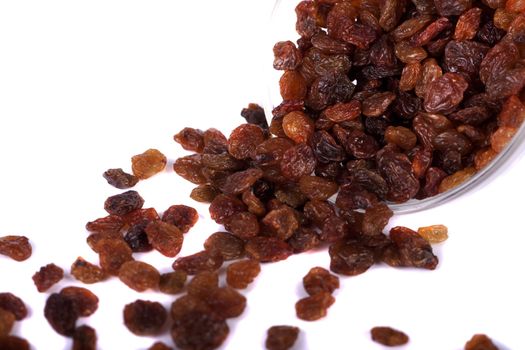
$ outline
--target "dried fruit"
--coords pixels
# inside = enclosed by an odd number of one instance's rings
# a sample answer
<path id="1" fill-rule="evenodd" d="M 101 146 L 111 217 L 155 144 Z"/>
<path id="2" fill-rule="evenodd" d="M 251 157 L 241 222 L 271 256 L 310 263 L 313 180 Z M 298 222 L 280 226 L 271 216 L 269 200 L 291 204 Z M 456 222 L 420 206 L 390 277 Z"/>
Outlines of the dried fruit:
<path id="1" fill-rule="evenodd" d="M 216 196 L 220 194 L 220 191 L 211 185 L 201 185 L 193 189 L 189 197 L 198 202 L 205 203 L 211 203 Z"/>
<path id="2" fill-rule="evenodd" d="M 73 335 L 73 341 L 72 350 L 96 350 L 97 336 L 95 330 L 89 326 L 84 325 L 77 328 L 76 329 Z"/>
<path id="3" fill-rule="evenodd" d="M 204 243 L 204 248 L 209 251 L 217 252 L 222 256 L 224 261 L 233 260 L 238 259 L 244 256 L 244 242 L 239 238 L 227 232 L 216 232 L 209 236 Z"/>
<path id="4" fill-rule="evenodd" d="M 306 292 L 310 295 L 314 295 L 323 292 L 333 293 L 337 289 L 339 288 L 339 278 L 336 276 L 329 273 L 329 271 L 321 267 L 313 267 L 303 278 L 303 285 Z"/>
<path id="5" fill-rule="evenodd" d="M 371 329 L 371 336 L 372 340 L 380 344 L 387 346 L 400 346 L 406 344 L 409 340 L 408 336 L 404 333 L 390 327 L 375 327 Z"/>
<path id="6" fill-rule="evenodd" d="M 138 183 L 139 179 L 132 175 L 124 172 L 120 167 L 116 169 L 109 169 L 103 173 L 103 176 L 111 186 L 113 186 L 119 189 L 126 189 L 130 188 L 134 186 Z"/>
<path id="7" fill-rule="evenodd" d="M 155 289 L 158 287 L 160 279 L 160 275 L 156 268 L 149 264 L 139 261 L 127 261 L 120 268 L 118 278 L 129 287 L 139 292 L 142 292 L 148 289 Z"/>
<path id="8" fill-rule="evenodd" d="M 423 268 L 432 270 L 435 269 L 438 263 L 438 258 L 434 255 L 430 244 L 416 232 L 405 227 L 397 226 L 390 229 L 390 237 L 394 244 L 390 250 L 391 255 L 387 255 L 385 262 L 392 266 L 405 266 Z"/>
<path id="9" fill-rule="evenodd" d="M 83 317 L 87 317 L 93 314 L 98 308 L 98 304 L 99 300 L 97 296 L 89 290 L 85 288 L 72 286 L 70 287 L 66 287 L 61 290 L 59 294 L 68 298 L 72 301 L 75 307 L 78 316 Z"/>
<path id="10" fill-rule="evenodd" d="M 259 233 L 260 229 L 257 217 L 253 214 L 249 212 L 239 212 L 227 218 L 224 224 L 225 229 L 230 232 L 234 235 L 244 240 L 257 236 Z"/>
<path id="11" fill-rule="evenodd" d="M 76 322 L 79 315 L 73 299 L 61 294 L 53 293 L 47 298 L 44 310 L 44 315 L 47 320 L 53 329 L 58 333 L 65 336 L 73 336 L 76 326 Z"/>
<path id="12" fill-rule="evenodd" d="M 187 285 L 187 293 L 200 299 L 206 299 L 211 292 L 219 287 L 219 277 L 217 271 L 201 271 L 195 275 Z"/>
<path id="13" fill-rule="evenodd" d="M 368 270 L 374 263 L 374 254 L 373 250 L 359 243 L 339 241 L 331 245 L 329 249 L 330 261 L 330 270 L 336 273 L 351 276 L 362 274 Z"/>
<path id="14" fill-rule="evenodd" d="M 169 294 L 176 294 L 181 293 L 184 287 L 186 282 L 187 276 L 186 272 L 179 270 L 175 270 L 177 271 L 161 274 L 160 276 L 159 285 L 159 289 L 162 293 Z"/>
<path id="15" fill-rule="evenodd" d="M 272 232 L 274 236 L 284 241 L 290 237 L 295 231 L 299 226 L 299 222 L 294 211 L 289 207 L 284 205 L 279 208 L 272 210 L 262 219 L 262 223 Z"/>
<path id="16" fill-rule="evenodd" d="M 172 348 L 168 346 L 161 342 L 155 342 L 152 346 L 147 349 L 150 350 L 173 350 Z"/>
<path id="17" fill-rule="evenodd" d="M 174 136 L 174 140 L 182 146 L 185 150 L 192 151 L 199 153 L 202 153 L 204 149 L 204 133 L 202 130 L 191 128 L 184 128 L 178 133 Z"/>
<path id="18" fill-rule="evenodd" d="M 36 287 L 39 292 L 44 292 L 48 290 L 52 286 L 58 282 L 64 277 L 64 273 L 63 269 L 59 267 L 52 263 L 41 267 L 39 271 L 34 274 L 32 278 Z"/>
<path id="19" fill-rule="evenodd" d="M 5 293 L 0 293 L 0 309 L 2 309 L 10 312 L 14 315 L 16 320 L 19 321 L 25 318 L 28 314 L 27 309 L 23 301 L 18 297 L 13 294 L 8 292 L 3 292 Z"/>
<path id="20" fill-rule="evenodd" d="M 274 262 L 286 259 L 293 253 L 289 245 L 285 242 L 275 237 L 268 237 L 258 236 L 260 237 L 255 237 L 247 241 L 245 245 L 245 249 L 247 256 L 253 259 L 257 260 L 261 262 Z"/>
<path id="21" fill-rule="evenodd" d="M 296 313 L 297 317 L 303 320 L 308 321 L 314 321 L 322 318 L 326 316 L 328 308 L 335 302 L 335 298 L 331 294 L 327 292 L 319 292 L 317 294 L 300 299 L 295 305 Z"/>
<path id="22" fill-rule="evenodd" d="M 422 227 L 418 228 L 418 234 L 422 237 L 426 239 L 430 243 L 440 243 L 444 241 L 448 238 L 448 228 L 443 225 L 434 225 L 430 226 Z"/>
<path id="23" fill-rule="evenodd" d="M 196 223 L 198 219 L 198 212 L 194 208 L 184 205 L 173 205 L 168 208 L 162 215 L 162 221 L 166 222 L 177 227 L 182 233 L 187 233 Z"/>
<path id="24" fill-rule="evenodd" d="M 228 326 L 224 319 L 210 312 L 206 312 L 195 310 L 184 314 L 173 326 L 171 330 L 171 335 L 176 346 L 182 350 L 205 349 L 214 349 L 219 347 L 225 340 L 229 332 Z"/>
<path id="25" fill-rule="evenodd" d="M 291 326 L 279 325 L 281 326 L 273 326 L 268 329 L 265 344 L 266 349 L 271 350 L 285 350 L 289 349 L 293 347 L 298 337 L 299 333 L 299 328 Z"/>
<path id="26" fill-rule="evenodd" d="M 244 289 L 248 287 L 248 285 L 252 283 L 255 278 L 260 272 L 260 265 L 258 261 L 249 259 L 234 262 L 227 267 L 226 274 L 226 280 L 228 285 L 234 288 L 240 289 Z"/>
<path id="27" fill-rule="evenodd" d="M 300 178 L 299 185 L 301 192 L 305 194 L 309 199 L 314 200 L 325 200 L 329 198 L 336 193 L 338 189 L 338 185 L 334 182 L 315 176 L 304 176 Z"/>
<path id="28" fill-rule="evenodd" d="M 144 153 L 133 156 L 131 160 L 132 164 L 132 168 L 133 174 L 137 177 L 142 180 L 149 178 L 158 173 L 164 170 L 167 163 L 167 158 L 159 151 L 155 149 L 147 149 Z"/>
<path id="29" fill-rule="evenodd" d="M 136 335 L 143 336 L 156 335 L 161 331 L 167 319 L 167 312 L 161 304 L 157 302 L 142 300 L 136 300 L 136 301 L 126 305 L 124 308 L 123 315 L 124 323 L 128 330 Z"/>
<path id="30" fill-rule="evenodd" d="M 490 338 L 484 334 L 475 334 L 465 345 L 464 349 L 467 350 L 498 350 L 499 348 L 495 345 L 494 344 Z"/>
<path id="31" fill-rule="evenodd" d="M 213 271 L 217 270 L 222 266 L 223 260 L 222 255 L 214 251 L 210 252 L 205 250 L 188 256 L 182 257 L 176 259 L 172 266 L 174 270 L 180 270 L 185 271 L 189 275 L 194 275 L 202 271 Z"/>
<path id="32" fill-rule="evenodd" d="M 184 238 L 182 232 L 174 225 L 163 221 L 157 220 L 148 224 L 145 229 L 150 244 L 158 251 L 162 254 L 168 257 L 175 257 L 181 250 Z"/>
<path id="33" fill-rule="evenodd" d="M 17 261 L 23 261 L 27 259 L 31 256 L 32 252 L 32 248 L 27 237 L 21 236 L 10 235 L 6 236 L 0 237 L 0 254 L 7 256 Z"/>
<path id="34" fill-rule="evenodd" d="M 209 208 L 210 216 L 216 223 L 220 224 L 224 224 L 227 218 L 237 213 L 245 211 L 246 207 L 242 201 L 235 197 L 230 195 L 221 194 L 216 197 L 212 202 Z"/>
<path id="35" fill-rule="evenodd" d="M 141 209 L 144 203 L 144 199 L 136 191 L 130 190 L 117 195 L 112 196 L 107 198 L 104 204 L 104 209 L 110 214 L 114 215 L 123 216 L 137 209 Z"/>
<path id="36" fill-rule="evenodd" d="M 9 311 L 5 310 L 2 308 L 0 308 L 0 339 L 7 336 L 11 331 L 15 322 L 15 315 Z"/>

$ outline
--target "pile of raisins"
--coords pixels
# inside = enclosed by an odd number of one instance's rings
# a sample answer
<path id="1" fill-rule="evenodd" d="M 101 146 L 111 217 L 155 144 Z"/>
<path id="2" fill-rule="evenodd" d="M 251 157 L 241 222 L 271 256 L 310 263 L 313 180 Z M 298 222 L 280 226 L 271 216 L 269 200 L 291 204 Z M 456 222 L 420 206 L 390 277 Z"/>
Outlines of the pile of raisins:
<path id="1" fill-rule="evenodd" d="M 193 154 L 177 159 L 172 166 L 176 174 L 197 185 L 189 196 L 196 201 L 209 204 L 210 217 L 225 230 L 210 234 L 200 251 L 188 256 L 178 256 L 186 235 L 200 217 L 194 208 L 175 204 L 160 214 L 153 208 L 143 208 L 145 201 L 132 187 L 166 169 L 167 157 L 154 148 L 131 158 L 132 175 L 119 168 L 109 169 L 102 175 L 111 186 L 128 191 L 107 198 L 103 206 L 109 215 L 87 223 L 88 246 L 100 256 L 98 266 L 78 256 L 71 266 L 70 275 L 84 284 L 98 283 L 114 275 L 135 292 L 151 290 L 178 296 L 167 311 L 159 302 L 138 299 L 126 305 L 122 313 L 124 325 L 135 335 L 150 336 L 169 331 L 176 347 L 185 350 L 218 348 L 229 335 L 228 319 L 242 315 L 248 300 L 239 290 L 247 289 L 261 271 L 261 263 L 277 262 L 316 248 L 327 248 L 330 259 L 329 270 L 314 266 L 302 280 L 307 295 L 295 303 L 297 318 L 313 322 L 326 316 L 339 286 L 339 275 L 352 276 L 362 274 L 376 263 L 433 270 L 439 264 L 430 244 L 443 242 L 449 236 L 444 225 L 423 226 L 416 231 L 398 225 L 384 232 L 393 213 L 388 204 L 430 197 L 449 190 L 466 181 L 501 153 L 525 120 L 525 2 L 520 0 L 359 0 L 305 0 L 296 5 L 298 42 L 284 41 L 274 45 L 274 69 L 284 71 L 279 82 L 282 103 L 274 108 L 269 126 L 262 107 L 252 103 L 240 113 L 247 122 L 235 128 L 228 138 L 217 129 L 200 130 L 186 127 L 174 136 L 174 140 Z M 98 308 L 98 297 L 86 288 L 68 286 L 48 296 L 43 313 L 55 332 L 73 339 L 72 349 L 96 350 L 97 335 L 93 328 L 77 324 L 79 318 L 91 316 Z M 29 349 L 29 342 L 10 334 L 14 324 L 28 315 L 24 302 L 10 293 L 0 293 L 0 350 Z M 300 332 L 298 327 L 282 325 L 268 328 L 265 347 L 272 350 L 293 348 Z M 0 253 L 20 262 L 29 258 L 33 250 L 25 236 L 0 236 Z M 38 292 L 46 292 L 64 278 L 64 269 L 49 263 L 32 276 Z M 371 339 L 386 346 L 404 345 L 410 340 L 405 333 L 389 327 L 373 327 Z M 134 254 L 153 250 L 173 260 L 173 272 L 160 273 L 155 266 L 136 260 Z M 465 346 L 465 350 L 498 349 L 487 336 L 478 333 Z M 172 349 L 158 341 L 149 350 Z M 225 285 L 220 285 L 220 273 L 225 273 Z"/>

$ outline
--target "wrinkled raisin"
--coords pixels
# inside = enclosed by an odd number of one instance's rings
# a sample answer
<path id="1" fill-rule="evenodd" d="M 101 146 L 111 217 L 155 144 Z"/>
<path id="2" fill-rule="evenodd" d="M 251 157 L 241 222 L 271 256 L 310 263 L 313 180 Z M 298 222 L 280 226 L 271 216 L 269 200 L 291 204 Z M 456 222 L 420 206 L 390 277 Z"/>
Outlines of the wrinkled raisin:
<path id="1" fill-rule="evenodd" d="M 159 289 L 162 293 L 169 294 L 176 294 L 181 293 L 183 289 L 186 282 L 187 276 L 186 272 L 179 270 L 175 270 L 177 271 L 161 274 L 160 276 L 159 285 Z"/>
<path id="2" fill-rule="evenodd" d="M 191 128 L 184 128 L 178 133 L 174 136 L 174 140 L 182 146 L 185 150 L 192 151 L 199 153 L 202 153 L 204 146 L 204 134 L 202 130 Z"/>
<path id="3" fill-rule="evenodd" d="M 484 334 L 475 334 L 465 345 L 464 349 L 467 350 L 498 350 L 499 348 L 495 345 L 494 344 L 490 338 Z"/>
<path id="4" fill-rule="evenodd" d="M 286 259 L 292 254 L 292 250 L 288 244 L 280 239 L 275 237 L 264 237 L 255 237 L 251 239 L 246 243 L 245 248 L 246 254 L 251 258 L 257 260 L 261 262 L 274 262 Z"/>
<path id="5" fill-rule="evenodd" d="M 31 256 L 32 252 L 32 248 L 27 237 L 21 236 L 10 235 L 6 236 L 0 237 L 0 254 L 7 256 L 14 260 L 19 261 L 23 261 L 27 259 Z"/>
<path id="6" fill-rule="evenodd" d="M 181 250 L 184 238 L 182 232 L 175 225 L 162 221 L 158 220 L 150 223 L 145 228 L 150 244 L 158 251 L 162 254 L 168 257 L 175 257 Z"/>
<path id="7" fill-rule="evenodd" d="M 332 244 L 329 249 L 330 261 L 330 270 L 336 273 L 351 276 L 362 274 L 368 270 L 374 263 L 374 254 L 371 249 L 358 243 L 349 242 L 347 243 L 343 241 Z"/>
<path id="8" fill-rule="evenodd" d="M 100 265 L 104 272 L 116 276 L 122 264 L 126 263 L 125 262 L 133 260 L 132 253 L 131 249 L 126 242 L 120 239 L 103 239 L 98 243 L 99 257 Z"/>
<path id="9" fill-rule="evenodd" d="M 198 219 L 198 215 L 197 211 L 193 208 L 185 205 L 173 205 L 168 208 L 162 215 L 162 221 L 166 222 L 177 227 L 182 233 L 188 232 L 190 228 L 194 226 Z"/>
<path id="10" fill-rule="evenodd" d="M 448 238 L 448 230 L 446 226 L 442 225 L 434 225 L 428 226 L 418 228 L 418 234 L 424 238 L 430 243 L 440 243 L 444 241 Z"/>
<path id="11" fill-rule="evenodd" d="M 28 314 L 27 309 L 23 301 L 18 297 L 13 294 L 8 292 L 3 292 L 5 293 L 0 293 L 0 308 L 10 312 L 14 315 L 16 320 L 19 321 L 25 318 Z"/>
<path id="12" fill-rule="evenodd" d="M 229 332 L 229 328 L 225 320 L 211 312 L 206 312 L 195 310 L 183 315 L 173 326 L 171 330 L 171 335 L 176 346 L 182 350 L 207 349 L 214 349 L 219 347 L 225 340 Z"/>
<path id="13" fill-rule="evenodd" d="M 268 329 L 265 344 L 266 349 L 271 350 L 285 350 L 289 349 L 293 347 L 298 337 L 299 333 L 299 328 L 291 326 L 279 325 L 281 326 L 273 326 Z"/>
<path id="14" fill-rule="evenodd" d="M 234 235 L 244 240 L 254 237 L 258 235 L 260 229 L 257 217 L 253 214 L 249 212 L 239 212 L 227 218 L 224 224 L 225 229 L 230 232 Z"/>
<path id="15" fill-rule="evenodd" d="M 47 298 L 44 310 L 44 315 L 47 320 L 53 329 L 58 333 L 65 336 L 73 336 L 75 329 L 77 320 L 79 315 L 74 301 L 70 298 L 61 294 L 53 293 Z"/>
<path id="16" fill-rule="evenodd" d="M 310 295 L 314 295 L 323 292 L 333 293 L 337 289 L 339 288 L 339 278 L 336 276 L 329 273 L 329 271 L 321 267 L 315 267 L 309 270 L 308 274 L 303 277 L 303 285 L 306 292 Z"/>
<path id="17" fill-rule="evenodd" d="M 234 262 L 227 267 L 226 274 L 226 280 L 228 285 L 234 288 L 240 289 L 244 289 L 248 287 L 248 285 L 252 283 L 255 278 L 259 274 L 261 269 L 259 262 L 251 259 L 247 259 Z"/>
<path id="18" fill-rule="evenodd" d="M 36 287 L 39 292 L 44 292 L 48 290 L 52 286 L 60 281 L 64 277 L 64 273 L 63 269 L 59 267 L 52 263 L 41 267 L 39 271 L 34 274 L 32 278 Z"/>
<path id="19" fill-rule="evenodd" d="M 85 288 L 72 286 L 70 287 L 66 287 L 61 290 L 59 294 L 68 298 L 72 301 L 75 307 L 76 311 L 80 317 L 87 317 L 93 314 L 98 308 L 98 304 L 99 300 L 97 296 L 89 290 Z"/>
<path id="20" fill-rule="evenodd" d="M 156 268 L 149 264 L 139 261 L 128 261 L 121 266 L 119 272 L 119 279 L 130 288 L 140 292 L 142 292 L 148 289 L 155 289 L 159 286 L 160 275 Z"/>
<path id="21" fill-rule="evenodd" d="M 193 277 L 187 286 L 187 293 L 201 299 L 205 299 L 213 290 L 218 288 L 219 280 L 218 273 L 215 271 L 201 271 Z"/>
<path id="22" fill-rule="evenodd" d="M 380 344 L 387 346 L 400 346 L 406 344 L 409 340 L 408 336 L 404 333 L 390 327 L 375 327 L 370 330 L 372 340 Z"/>
<path id="23" fill-rule="evenodd" d="M 96 350 L 97 336 L 95 330 L 89 326 L 84 325 L 75 329 L 73 336 L 73 341 L 72 350 Z"/>
<path id="24" fill-rule="evenodd" d="M 296 314 L 298 318 L 307 321 L 313 321 L 318 320 L 326 316 L 328 308 L 335 302 L 335 298 L 328 292 L 320 292 L 316 294 L 311 296 L 301 299 L 295 304 Z"/>
<path id="25" fill-rule="evenodd" d="M 132 168 L 133 174 L 141 180 L 149 178 L 158 173 L 164 170 L 167 163 L 167 158 L 159 151 L 155 149 L 147 149 L 144 153 L 133 156 L 131 160 L 132 164 Z"/>
<path id="26" fill-rule="evenodd" d="M 136 301 L 126 305 L 124 308 L 123 315 L 124 323 L 128 330 L 136 335 L 143 336 L 159 334 L 167 319 L 167 312 L 161 304 L 157 302 L 142 300 L 136 300 Z"/>
<path id="27" fill-rule="evenodd" d="M 223 257 L 224 261 L 233 260 L 240 258 L 244 256 L 244 242 L 240 239 L 232 234 L 225 232 L 216 232 L 209 236 L 204 243 L 204 248 L 209 251 L 217 252 Z"/>
<path id="28" fill-rule="evenodd" d="M 112 196 L 107 198 L 104 204 L 104 209 L 110 214 L 115 215 L 122 216 L 131 212 L 138 209 L 141 209 L 144 203 L 144 199 L 135 191 L 131 190 L 117 195 Z"/>
<path id="29" fill-rule="evenodd" d="M 137 184 L 139 180 L 136 176 L 126 173 L 120 168 L 110 169 L 103 173 L 103 176 L 111 186 L 113 186 L 119 189 L 127 189 L 133 187 Z"/>
<path id="30" fill-rule="evenodd" d="M 220 224 L 224 224 L 227 218 L 237 213 L 245 211 L 246 207 L 239 199 L 233 196 L 229 195 L 221 194 L 216 197 L 212 202 L 209 208 L 209 210 L 211 217 L 216 223 Z"/>
<path id="31" fill-rule="evenodd" d="M 222 255 L 214 251 L 210 252 L 206 251 L 202 251 L 192 255 L 181 257 L 176 259 L 172 266 L 174 270 L 181 270 L 185 272 L 190 275 L 194 275 L 202 271 L 213 271 L 217 270 L 222 266 L 223 260 Z"/>

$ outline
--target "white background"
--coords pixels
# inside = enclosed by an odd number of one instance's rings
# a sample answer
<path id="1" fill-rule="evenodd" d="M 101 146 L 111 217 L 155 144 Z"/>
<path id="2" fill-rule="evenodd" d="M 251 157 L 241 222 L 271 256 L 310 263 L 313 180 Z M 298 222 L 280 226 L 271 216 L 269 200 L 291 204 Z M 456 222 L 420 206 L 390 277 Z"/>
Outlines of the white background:
<path id="1" fill-rule="evenodd" d="M 22 264 L 0 256 L 0 291 L 10 291 L 24 299 L 30 308 L 30 317 L 16 325 L 13 333 L 28 338 L 34 349 L 69 349 L 70 341 L 55 333 L 42 316 L 46 294 L 38 293 L 30 277 L 43 265 L 52 262 L 66 269 L 66 278 L 48 292 L 55 292 L 67 285 L 79 285 L 69 274 L 69 267 L 78 255 L 97 263 L 97 257 L 85 243 L 85 222 L 105 215 L 102 204 L 107 196 L 121 192 L 108 185 L 100 174 L 108 168 L 121 167 L 130 171 L 130 156 L 156 147 L 167 155 L 170 162 L 166 172 L 139 184 L 136 188 L 146 200 L 145 206 L 162 211 L 171 205 L 182 203 L 196 207 L 201 214 L 199 222 L 186 236 L 182 256 L 201 250 L 203 239 L 220 228 L 208 218 L 207 207 L 188 198 L 192 185 L 177 177 L 170 168 L 174 159 L 185 154 L 171 137 L 185 125 L 199 128 L 216 127 L 227 134 L 242 121 L 238 112 L 249 102 L 266 103 L 265 73 L 262 67 L 271 49 L 265 43 L 267 21 L 273 5 L 273 0 L 127 1 L 106 0 L 76 1 L 1 1 L 0 13 L 0 236 L 11 234 L 28 235 L 33 245 L 34 255 Z M 391 225 L 417 226 L 442 223 L 449 227 L 450 240 L 436 247 L 441 262 L 436 272 L 375 266 L 368 273 L 352 278 L 341 278 L 341 289 L 335 293 L 336 301 L 325 320 L 309 323 L 295 318 L 294 303 L 305 295 L 300 280 L 312 266 L 329 266 L 327 251 L 296 256 L 278 264 L 266 265 L 255 283 L 245 291 L 249 305 L 241 318 L 229 321 L 231 332 L 222 349 L 262 349 L 267 327 L 276 324 L 293 324 L 303 329 L 295 349 L 383 349 L 369 340 L 369 328 L 384 324 L 404 330 L 411 338 L 409 345 L 400 349 L 459 350 L 475 332 L 488 333 L 504 349 L 525 349 L 522 327 L 525 322 L 523 274 L 524 220 L 523 208 L 525 159 L 518 157 L 502 174 L 461 198 L 431 210 L 393 218 Z M 136 293 L 114 279 L 88 287 L 100 297 L 100 308 L 92 317 L 78 321 L 97 328 L 100 349 L 147 349 L 155 339 L 134 336 L 122 325 L 122 307 L 138 298 L 156 300 L 169 307 L 174 297 L 155 293 Z M 169 271 L 172 260 L 153 252 L 135 257 L 156 265 L 163 272 Z M 169 336 L 158 338 L 170 342 Z"/>

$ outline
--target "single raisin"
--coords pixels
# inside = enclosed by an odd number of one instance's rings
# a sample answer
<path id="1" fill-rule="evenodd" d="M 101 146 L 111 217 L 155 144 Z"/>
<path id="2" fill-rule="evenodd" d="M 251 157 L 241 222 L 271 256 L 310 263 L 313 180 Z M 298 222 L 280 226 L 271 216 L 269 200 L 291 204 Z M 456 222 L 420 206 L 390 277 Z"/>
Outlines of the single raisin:
<path id="1" fill-rule="evenodd" d="M 194 275 L 202 271 L 213 271 L 217 270 L 222 266 L 223 260 L 222 255 L 215 251 L 209 252 L 205 250 L 188 256 L 182 257 L 176 259 L 172 266 L 174 270 L 181 270 L 185 272 L 190 275 Z"/>
<path id="2" fill-rule="evenodd" d="M 398 330 L 394 329 L 390 327 L 375 327 L 370 330 L 372 340 L 380 344 L 387 346 L 400 346 L 406 344 L 409 340 L 408 336 L 404 333 Z"/>
<path id="3" fill-rule="evenodd" d="M 2 308 L 0 308 L 0 339 L 6 337 L 10 333 L 12 329 L 16 319 L 14 314 L 12 312 L 5 310 Z"/>
<path id="4" fill-rule="evenodd" d="M 335 298 L 328 292 L 320 292 L 316 294 L 311 296 L 301 299 L 295 304 L 296 314 L 299 319 L 307 321 L 313 321 L 318 320 L 326 316 L 328 308 L 335 302 Z"/>
<path id="5" fill-rule="evenodd" d="M 182 146 L 186 150 L 195 152 L 202 153 L 204 149 L 204 132 L 201 130 L 187 127 L 183 129 L 178 133 L 174 136 L 174 140 Z"/>
<path id="6" fill-rule="evenodd" d="M 216 197 L 212 202 L 209 208 L 209 210 L 211 217 L 216 223 L 220 224 L 224 224 L 227 218 L 237 213 L 245 211 L 246 207 L 242 201 L 235 197 L 230 195 L 222 194 Z"/>
<path id="7" fill-rule="evenodd" d="M 107 198 L 104 204 L 104 208 L 109 214 L 121 216 L 125 215 L 137 209 L 141 209 L 144 203 L 144 199 L 136 191 L 130 190 L 117 195 L 112 196 Z"/>
<path id="8" fill-rule="evenodd" d="M 84 326 L 77 327 L 74 332 L 73 337 L 73 341 L 72 350 L 96 350 L 97 338 L 96 331 L 91 327 L 86 325 L 82 325 Z"/>
<path id="9" fill-rule="evenodd" d="M 5 293 L 0 293 L 0 308 L 10 312 L 14 315 L 16 320 L 19 321 L 25 318 L 28 314 L 27 309 L 23 301 L 18 297 L 13 294 L 8 292 L 3 292 Z"/>
<path id="10" fill-rule="evenodd" d="M 310 295 L 314 295 L 323 292 L 333 293 L 337 289 L 339 288 L 339 278 L 331 273 L 327 270 L 321 267 L 314 267 L 309 270 L 308 274 L 303 277 L 303 285 L 306 292 Z"/>
<path id="11" fill-rule="evenodd" d="M 127 189 L 133 187 L 137 184 L 139 180 L 136 176 L 126 173 L 120 168 L 110 169 L 103 173 L 103 176 L 111 186 L 113 186 L 119 189 Z"/>
<path id="12" fill-rule="evenodd" d="M 230 232 L 235 236 L 240 238 L 244 240 L 257 236 L 259 233 L 260 229 L 257 217 L 253 214 L 249 212 L 239 212 L 227 218 L 224 224 L 225 229 Z"/>
<path id="13" fill-rule="evenodd" d="M 271 350 L 285 350 L 289 349 L 293 347 L 298 337 L 299 333 L 299 328 L 297 327 L 282 325 L 278 326 L 273 326 L 268 329 L 265 344 L 266 349 Z"/>
<path id="14" fill-rule="evenodd" d="M 228 285 L 234 288 L 240 289 L 244 289 L 248 287 L 248 285 L 252 283 L 255 278 L 261 272 L 260 263 L 255 260 L 248 259 L 244 260 L 237 261 L 229 265 L 226 270 L 226 280 Z"/>
<path id="15" fill-rule="evenodd" d="M 147 149 L 144 153 L 133 156 L 131 160 L 132 164 L 132 168 L 133 174 L 141 180 L 149 178 L 158 173 L 164 170 L 167 163 L 167 158 L 159 151 L 155 149 Z"/>
<path id="16" fill-rule="evenodd" d="M 197 211 L 193 208 L 185 205 L 173 205 L 168 208 L 162 215 L 162 221 L 170 224 L 175 226 L 183 233 L 189 232 L 190 228 L 194 226 L 198 219 L 198 215 Z"/>
<path id="17" fill-rule="evenodd" d="M 219 279 L 217 271 L 201 271 L 193 277 L 187 286 L 187 293 L 196 297 L 204 300 L 213 290 L 219 288 Z"/>
<path id="18" fill-rule="evenodd" d="M 7 256 L 12 259 L 18 261 L 22 261 L 26 260 L 31 256 L 32 252 L 32 248 L 27 237 L 23 236 L 9 235 L 7 236 L 0 237 L 0 254 Z"/>
<path id="19" fill-rule="evenodd" d="M 221 192 L 211 185 L 205 184 L 207 185 L 200 185 L 196 187 L 191 191 L 190 198 L 198 202 L 205 203 L 211 203 L 216 196 L 220 194 L 220 193 Z"/>
<path id="20" fill-rule="evenodd" d="M 177 226 L 167 222 L 158 220 L 149 223 L 145 228 L 150 244 L 158 251 L 165 256 L 170 257 L 175 257 L 181 250 L 184 238 L 182 233 Z M 168 219 L 173 217 L 167 216 Z"/>
<path id="21" fill-rule="evenodd" d="M 169 294 L 176 294 L 181 293 L 184 287 L 186 282 L 187 276 L 186 272 L 179 270 L 175 270 L 177 271 L 161 274 L 160 276 L 159 285 L 159 289 L 162 293 Z"/>
<path id="22" fill-rule="evenodd" d="M 297 143 L 308 142 L 313 134 L 315 128 L 314 121 L 303 112 L 299 111 L 294 111 L 284 116 L 282 124 L 283 130 L 287 137 Z"/>
<path id="23" fill-rule="evenodd" d="M 125 305 L 123 313 L 124 324 L 134 335 L 145 336 L 154 335 L 160 333 L 167 319 L 167 312 L 161 304 L 157 302 L 142 300 L 136 300 L 135 302 Z"/>
<path id="24" fill-rule="evenodd" d="M 373 250 L 359 243 L 339 241 L 333 244 L 329 247 L 330 263 L 330 270 L 336 273 L 351 276 L 359 275 L 367 271 L 375 262 Z"/>
<path id="25" fill-rule="evenodd" d="M 125 262 L 133 260 L 132 253 L 131 249 L 126 242 L 120 239 L 102 239 L 97 245 L 99 252 L 99 257 L 100 265 L 104 272 L 113 275 L 117 275 L 120 268 Z"/>
<path id="26" fill-rule="evenodd" d="M 93 314 L 98 308 L 98 304 L 99 300 L 97 296 L 89 290 L 85 288 L 80 287 L 70 286 L 62 289 L 59 294 L 68 298 L 72 301 L 75 307 L 76 311 L 80 317 L 87 317 Z"/>
<path id="27" fill-rule="evenodd" d="M 494 344 L 490 338 L 484 334 L 475 334 L 465 345 L 464 349 L 467 350 L 498 350 L 499 348 L 495 345 Z"/>
<path id="28" fill-rule="evenodd" d="M 160 275 L 156 268 L 149 264 L 139 261 L 128 261 L 121 266 L 119 272 L 119 279 L 130 288 L 140 292 L 142 292 L 148 289 L 155 289 L 159 286 Z"/>
<path id="29" fill-rule="evenodd" d="M 244 256 L 244 243 L 242 239 L 240 239 L 234 235 L 227 232 L 216 232 L 209 236 L 204 243 L 204 248 L 209 251 L 213 251 L 217 252 L 222 256 L 224 261 L 233 260 L 240 258 Z"/>
<path id="30" fill-rule="evenodd" d="M 444 241 L 448 238 L 448 230 L 446 226 L 442 225 L 433 225 L 431 226 L 427 226 L 418 228 L 418 234 L 422 237 L 426 239 L 430 243 L 440 243 Z"/>
<path id="31" fill-rule="evenodd" d="M 229 328 L 225 320 L 211 312 L 195 310 L 184 314 L 173 326 L 171 330 L 171 335 L 176 346 L 181 350 L 210 349 L 218 348 L 225 340 L 229 332 Z"/>
<path id="32" fill-rule="evenodd" d="M 53 329 L 58 333 L 65 336 L 73 336 L 76 326 L 76 322 L 79 316 L 74 300 L 65 295 L 54 293 L 47 298 L 44 310 L 45 317 Z"/>
<path id="33" fill-rule="evenodd" d="M 274 262 L 284 260 L 289 257 L 292 253 L 290 246 L 285 242 L 278 238 L 274 237 L 261 237 L 255 237 L 248 240 L 245 246 L 245 250 L 248 257 L 257 260 L 261 262 Z"/>
<path id="34" fill-rule="evenodd" d="M 52 263 L 41 267 L 39 271 L 34 274 L 32 278 L 36 287 L 39 292 L 44 292 L 48 290 L 52 286 L 60 281 L 64 277 L 64 273 L 63 269 L 59 267 Z"/>

